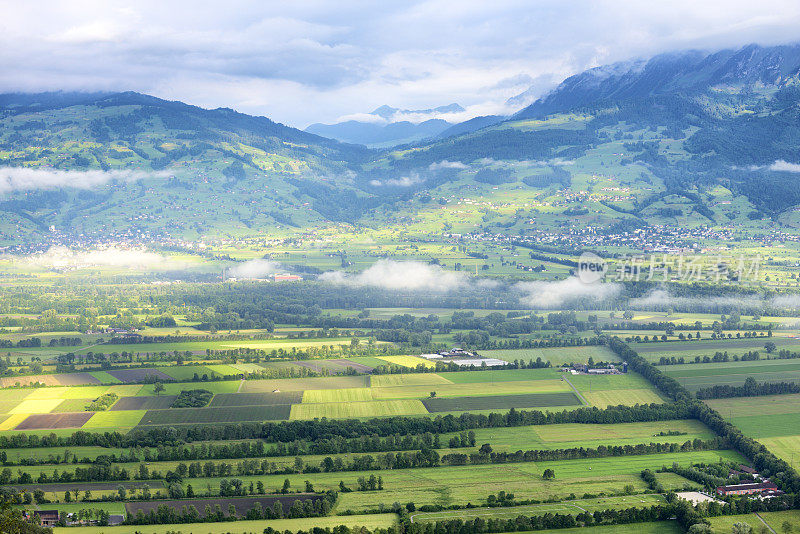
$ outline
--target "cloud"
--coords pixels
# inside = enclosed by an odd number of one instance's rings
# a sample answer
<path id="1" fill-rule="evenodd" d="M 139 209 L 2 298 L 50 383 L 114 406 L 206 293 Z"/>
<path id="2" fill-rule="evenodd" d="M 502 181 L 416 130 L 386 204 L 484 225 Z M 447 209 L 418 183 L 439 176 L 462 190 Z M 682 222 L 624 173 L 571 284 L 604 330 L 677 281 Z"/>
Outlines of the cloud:
<path id="1" fill-rule="evenodd" d="M 421 183 L 424 181 L 417 173 L 412 173 L 411 175 L 402 177 L 383 180 L 372 180 L 369 182 L 371 186 L 379 187 L 383 186 L 396 187 L 410 187 Z"/>
<path id="2" fill-rule="evenodd" d="M 582 300 L 588 300 L 594 302 L 609 300 L 618 297 L 622 290 L 622 285 L 614 283 L 599 283 L 587 284 L 575 277 L 570 277 L 563 280 L 552 282 L 537 281 L 531 282 L 521 282 L 514 285 L 514 290 L 521 292 L 520 303 L 535 308 L 556 308 Z"/>
<path id="3" fill-rule="evenodd" d="M 465 169 L 469 168 L 469 166 L 459 161 L 449 161 L 445 159 L 439 162 L 431 163 L 428 168 L 432 171 L 443 169 Z"/>
<path id="4" fill-rule="evenodd" d="M 777 160 L 769 166 L 769 170 L 775 171 L 779 171 L 795 173 L 800 173 L 800 164 L 792 163 L 787 162 L 783 160 Z"/>
<path id="5" fill-rule="evenodd" d="M 464 115 L 449 117 L 454 120 L 472 115 L 515 111 L 567 76 L 598 65 L 677 49 L 733 47 L 754 42 L 772 44 L 797 40 L 800 6 L 795 0 L 731 1 L 725 3 L 684 0 L 657 3 L 634 0 L 594 0 L 522 2 L 510 0 L 492 3 L 464 0 L 455 10 L 448 0 L 304 2 L 262 2 L 239 0 L 231 3 L 158 2 L 154 0 L 93 2 L 42 2 L 5 2 L 0 40 L 0 91 L 87 90 L 136 90 L 207 107 L 227 106 L 302 127 L 314 122 L 329 123 L 344 115 L 388 103 L 408 109 L 425 109 L 456 101 L 468 109 Z M 509 106 L 506 100 L 523 95 Z"/>
<path id="6" fill-rule="evenodd" d="M 774 297 L 770 300 L 770 304 L 775 307 L 780 308 L 800 308 L 800 295 L 796 294 L 788 294 L 784 295 L 779 295 Z"/>
<path id="7" fill-rule="evenodd" d="M 448 271 L 439 266 L 417 261 L 398 261 L 387 259 L 382 259 L 358 274 L 349 275 L 340 271 L 332 271 L 324 273 L 318 279 L 322 281 L 337 284 L 354 286 L 377 287 L 392 290 L 430 290 L 444 292 L 450 291 L 465 286 L 469 279 L 465 273 Z"/>
<path id="8" fill-rule="evenodd" d="M 675 296 L 663 289 L 655 289 L 643 297 L 630 299 L 629 304 L 632 309 L 661 309 L 669 307 L 688 309 L 703 309 L 714 310 L 722 308 L 732 309 L 762 307 L 766 302 L 761 298 L 748 295 L 734 295 L 691 297 Z"/>
<path id="9" fill-rule="evenodd" d="M 104 171 L 100 170 L 78 171 L 69 170 L 69 171 L 46 168 L 11 167 L 0 167 L 0 194 L 16 191 L 67 188 L 89 189 L 107 184 L 112 181 L 134 181 L 154 177 L 164 177 L 169 176 L 168 172 L 148 172 L 129 170 L 118 170 Z"/>
<path id="10" fill-rule="evenodd" d="M 185 263 L 175 261 L 165 256 L 139 248 L 126 249 L 114 247 L 84 251 L 75 251 L 63 246 L 51 247 L 47 252 L 25 256 L 13 256 L 12 261 L 21 263 L 28 266 L 49 269 L 63 270 L 68 269 L 80 269 L 92 267 L 103 267 L 126 268 L 138 270 L 147 270 L 182 269 L 186 267 Z"/>
<path id="11" fill-rule="evenodd" d="M 228 276 L 237 278 L 252 279 L 261 278 L 276 273 L 280 268 L 280 264 L 271 260 L 261 259 L 253 259 L 233 266 L 227 269 Z"/>

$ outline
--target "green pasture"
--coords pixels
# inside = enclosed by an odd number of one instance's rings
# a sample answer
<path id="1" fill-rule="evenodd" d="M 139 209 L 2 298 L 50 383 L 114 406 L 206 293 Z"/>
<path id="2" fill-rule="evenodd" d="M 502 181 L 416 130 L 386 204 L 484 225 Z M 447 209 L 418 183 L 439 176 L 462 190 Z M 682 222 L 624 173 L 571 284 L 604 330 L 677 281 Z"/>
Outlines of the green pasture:
<path id="1" fill-rule="evenodd" d="M 245 534 L 262 532 L 268 525 L 279 531 L 286 531 L 295 532 L 301 530 L 310 531 L 313 527 L 326 528 L 332 528 L 341 525 L 364 527 L 371 530 L 378 528 L 387 528 L 397 523 L 397 516 L 393 514 L 369 514 L 368 515 L 334 516 L 296 519 L 238 521 L 232 522 L 186 524 L 174 525 L 138 525 L 133 529 L 140 534 Z M 132 526 L 114 526 L 110 527 L 58 527 L 54 529 L 54 534 L 130 534 Z"/>
<path id="2" fill-rule="evenodd" d="M 621 492 L 626 485 L 632 485 L 638 492 L 647 489 L 639 474 L 645 468 L 653 469 L 676 462 L 682 465 L 701 462 L 716 462 L 720 460 L 744 461 L 735 451 L 720 450 L 648 455 L 548 462 L 477 465 L 381 471 L 385 489 L 381 491 L 342 493 L 336 510 L 375 510 L 383 503 L 414 501 L 417 505 L 428 504 L 483 503 L 488 495 L 502 490 L 513 492 L 519 498 L 565 497 L 573 493 L 581 497 L 584 493 Z M 317 490 L 337 489 L 341 480 L 348 486 L 355 486 L 358 476 L 369 476 L 372 472 L 337 472 L 327 473 L 242 477 L 245 483 L 261 480 L 268 489 L 281 488 L 284 479 L 289 478 L 292 488 L 302 488 L 305 480 L 310 480 Z M 220 480 L 200 478 L 191 480 L 193 487 L 205 487 L 206 482 L 216 487 Z M 555 470 L 556 479 L 547 481 L 541 478 L 542 472 L 548 468 Z"/>
<path id="3" fill-rule="evenodd" d="M 646 507 L 666 504 L 664 496 L 659 494 L 650 494 L 648 495 L 634 495 L 588 499 L 578 499 L 554 503 L 547 503 L 508 507 L 485 507 L 457 510 L 447 510 L 435 512 L 420 512 L 412 514 L 415 522 L 423 523 L 455 519 L 469 520 L 479 518 L 488 519 L 514 519 L 520 515 L 527 516 L 543 515 L 547 513 L 572 514 L 578 514 L 584 511 L 590 511 L 636 507 Z"/>
<path id="4" fill-rule="evenodd" d="M 764 352 L 764 344 L 771 341 L 777 346 L 777 350 L 786 349 L 794 351 L 800 351 L 800 338 L 793 338 L 774 336 L 770 337 L 747 338 L 716 340 L 706 339 L 689 341 L 643 343 L 635 343 L 630 346 L 650 362 L 658 363 L 660 357 L 693 358 L 697 356 L 703 357 L 707 356 L 712 357 L 717 352 L 723 352 L 727 351 L 730 357 L 754 350 Z"/>
<path id="5" fill-rule="evenodd" d="M 81 428 L 87 430 L 98 428 L 128 428 L 136 426 L 145 415 L 146 410 L 125 410 L 121 411 L 105 411 L 95 413 Z"/>

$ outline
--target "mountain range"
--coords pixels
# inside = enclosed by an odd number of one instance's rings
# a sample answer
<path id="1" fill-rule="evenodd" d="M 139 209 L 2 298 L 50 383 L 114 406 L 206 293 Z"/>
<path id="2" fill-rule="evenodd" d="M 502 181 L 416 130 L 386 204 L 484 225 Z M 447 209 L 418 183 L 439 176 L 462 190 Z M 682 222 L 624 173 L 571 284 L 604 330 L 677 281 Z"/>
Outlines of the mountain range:
<path id="1" fill-rule="evenodd" d="M 573 76 L 511 117 L 479 117 L 458 125 L 435 119 L 415 124 L 392 120 L 410 114 L 453 113 L 461 106 L 412 111 L 383 107 L 373 111 L 375 123 L 318 125 L 303 131 L 224 108 L 210 110 L 135 93 L 0 94 L 0 243 L 11 245 L 54 234 L 149 239 L 164 237 L 233 236 L 266 232 L 287 235 L 328 224 L 406 227 L 417 224 L 420 232 L 453 230 L 524 235 L 532 222 L 554 229 L 577 224 L 611 232 L 651 225 L 765 227 L 768 223 L 789 227 L 800 226 L 794 207 L 800 203 L 800 46 L 751 47 L 713 52 L 688 51 L 600 67 Z M 407 146 L 372 150 L 365 145 L 396 144 L 400 138 Z M 91 187 L 77 179 L 96 172 Z M 39 169 L 38 174 L 20 174 L 20 169 Z"/>
<path id="2" fill-rule="evenodd" d="M 385 148 L 437 137 L 455 124 L 439 117 L 466 111 L 459 105 L 455 103 L 430 109 L 413 110 L 399 109 L 384 105 L 367 114 L 363 120 L 348 120 L 332 124 L 315 123 L 307 127 L 304 131 L 348 143 L 360 144 L 373 148 Z M 407 118 L 417 118 L 414 123 Z"/>

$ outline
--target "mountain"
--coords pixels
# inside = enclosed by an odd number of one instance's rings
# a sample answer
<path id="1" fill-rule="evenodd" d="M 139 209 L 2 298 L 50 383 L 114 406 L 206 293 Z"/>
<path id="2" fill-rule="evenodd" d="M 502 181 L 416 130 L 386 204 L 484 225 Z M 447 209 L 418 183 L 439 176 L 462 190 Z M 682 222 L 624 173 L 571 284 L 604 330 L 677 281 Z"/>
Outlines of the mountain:
<path id="1" fill-rule="evenodd" d="M 361 145 L 348 144 L 226 109 L 209 110 L 134 93 L 51 93 L 39 95 L 0 95 L 0 244 L 38 243 L 46 239 L 171 239 L 320 236 L 319 229 L 365 231 L 424 239 L 442 233 L 536 237 L 540 242 L 566 246 L 584 231 L 593 236 L 626 235 L 643 228 L 712 229 L 720 235 L 772 235 L 777 230 L 796 233 L 800 219 L 800 46 L 752 47 L 708 53 L 689 51 L 601 67 L 574 76 L 512 117 L 480 117 L 396 149 L 371 150 Z M 387 121 L 411 112 L 382 106 L 373 112 L 376 121 Z M 39 169 L 33 176 L 19 167 Z"/>
<path id="2" fill-rule="evenodd" d="M 210 110 L 132 92 L 120 93 L 47 93 L 35 95 L 0 94 L 0 166 L 49 169 L 31 177 L 7 170 L 0 181 L 0 242 L 48 230 L 96 236 L 193 236 L 201 234 L 245 231 L 251 227 L 292 228 L 327 220 L 348 220 L 361 216 L 361 198 L 366 195 L 352 187 L 352 173 L 372 154 L 364 147 L 344 144 L 279 124 L 263 117 L 254 117 L 223 108 Z M 59 169 L 86 173 L 102 171 L 110 174 L 58 174 Z M 85 187 L 79 183 L 89 179 L 102 181 L 97 187 Z M 135 174 L 114 174 L 117 170 Z M 77 185 L 64 188 L 55 185 Z"/>
<path id="3" fill-rule="evenodd" d="M 492 204 L 501 199 L 518 208 L 513 216 L 482 216 L 478 227 L 513 234 L 529 231 L 523 222 L 537 220 L 536 225 L 594 227 L 607 231 L 656 225 L 696 226 L 700 225 L 771 228 L 771 224 L 799 227 L 800 180 L 800 45 L 766 47 L 754 45 L 710 53 L 689 51 L 600 67 L 568 78 L 555 89 L 507 120 L 447 138 L 414 144 L 413 150 L 389 152 L 373 168 L 385 170 L 380 183 L 397 184 L 402 176 L 413 176 L 421 198 L 435 199 L 471 191 L 470 202 Z M 559 207 L 544 217 L 529 202 Z M 405 213 L 408 217 L 423 208 L 412 204 Z"/>
<path id="4" fill-rule="evenodd" d="M 386 148 L 435 137 L 454 125 L 438 116 L 463 112 L 464 108 L 455 103 L 430 109 L 412 110 L 394 108 L 384 105 L 369 113 L 370 120 L 349 120 L 333 124 L 315 123 L 306 128 L 307 132 L 349 143 L 361 144 L 373 148 Z M 427 116 L 431 118 L 414 122 L 410 120 L 397 120 L 406 117 L 421 119 Z"/>
<path id="5" fill-rule="evenodd" d="M 659 55 L 649 60 L 639 60 L 598 67 L 568 78 L 551 92 L 516 114 L 515 118 L 531 118 L 582 107 L 596 107 L 622 101 L 655 97 L 661 95 L 697 95 L 716 87 L 735 86 L 752 87 L 756 85 L 782 87 L 797 81 L 800 70 L 800 45 L 791 45 L 768 47 L 751 45 L 738 49 L 708 53 L 692 51 Z"/>

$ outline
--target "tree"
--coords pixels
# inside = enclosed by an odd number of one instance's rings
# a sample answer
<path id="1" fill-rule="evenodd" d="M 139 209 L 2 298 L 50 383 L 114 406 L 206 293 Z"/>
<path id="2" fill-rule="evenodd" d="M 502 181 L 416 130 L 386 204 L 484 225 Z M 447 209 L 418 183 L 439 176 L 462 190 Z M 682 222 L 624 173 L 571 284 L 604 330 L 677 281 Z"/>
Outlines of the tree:
<path id="1" fill-rule="evenodd" d="M 768 354 L 769 353 L 773 353 L 776 349 L 776 344 L 770 341 L 765 343 L 764 347 Z"/>
<path id="2" fill-rule="evenodd" d="M 687 530 L 688 534 L 712 534 L 712 531 L 710 525 L 703 523 L 697 523 L 693 525 Z"/>
<path id="3" fill-rule="evenodd" d="M 732 529 L 732 534 L 752 534 L 752 528 L 749 524 L 738 522 L 733 524 Z"/>
<path id="4" fill-rule="evenodd" d="M 488 455 L 492 453 L 493 449 L 489 443 L 486 443 L 480 446 L 479 450 L 480 454 L 484 455 Z"/>
<path id="5" fill-rule="evenodd" d="M 53 531 L 49 528 L 43 527 L 27 521 L 22 514 L 21 510 L 12 509 L 7 503 L 3 503 L 2 508 L 0 508 L 0 532 L 5 532 L 23 534 L 47 534 Z"/>
<path id="6" fill-rule="evenodd" d="M 288 493 L 288 492 L 290 488 L 290 482 L 288 478 L 287 477 L 284 481 L 281 491 L 281 493 L 285 494 Z"/>
<path id="7" fill-rule="evenodd" d="M 154 391 L 156 395 L 158 395 L 165 390 L 165 386 L 160 382 L 155 382 L 154 387 Z"/>
<path id="8" fill-rule="evenodd" d="M 430 398 L 435 398 L 437 394 L 436 391 L 431 391 L 430 394 Z"/>
<path id="9" fill-rule="evenodd" d="M 546 480 L 550 480 L 556 477 L 553 469 L 548 468 L 544 471 L 542 477 Z"/>

